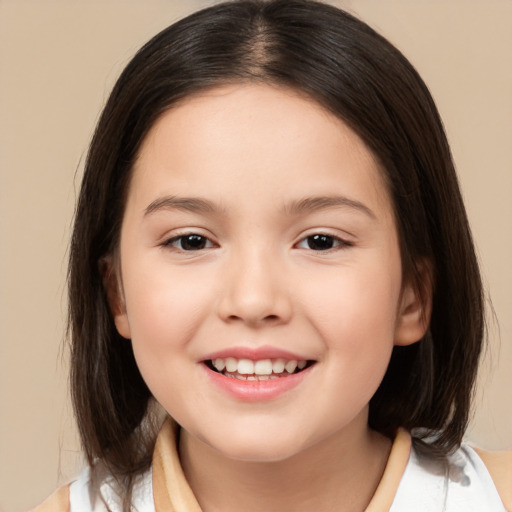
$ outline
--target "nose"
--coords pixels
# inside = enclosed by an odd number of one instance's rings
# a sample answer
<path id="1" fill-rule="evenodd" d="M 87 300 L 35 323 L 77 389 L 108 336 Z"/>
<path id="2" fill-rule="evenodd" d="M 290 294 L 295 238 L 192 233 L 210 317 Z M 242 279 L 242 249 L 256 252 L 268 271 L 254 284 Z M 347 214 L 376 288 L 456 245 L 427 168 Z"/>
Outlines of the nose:
<path id="1" fill-rule="evenodd" d="M 280 263 L 279 258 L 272 254 L 265 254 L 261 251 L 254 250 L 244 255 L 238 254 L 228 263 L 227 278 L 222 284 L 222 290 L 218 308 L 219 315 L 225 322 L 241 322 L 254 327 L 272 324 L 275 325 L 287 323 L 292 315 L 292 303 L 289 288 L 286 283 L 286 273 Z"/>

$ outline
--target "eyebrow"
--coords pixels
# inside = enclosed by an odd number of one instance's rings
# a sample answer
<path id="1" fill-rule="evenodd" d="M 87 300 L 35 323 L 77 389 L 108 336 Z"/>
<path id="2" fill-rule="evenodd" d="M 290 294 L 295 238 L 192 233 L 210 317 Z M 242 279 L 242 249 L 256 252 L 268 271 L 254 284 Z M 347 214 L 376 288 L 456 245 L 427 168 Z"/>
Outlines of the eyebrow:
<path id="1" fill-rule="evenodd" d="M 147 216 L 153 213 L 163 210 L 179 210 L 197 213 L 216 213 L 223 210 L 217 206 L 211 201 L 199 198 L 187 197 L 166 196 L 157 199 L 150 203 L 144 212 L 144 216 Z"/>
<path id="2" fill-rule="evenodd" d="M 347 208 L 362 212 L 371 218 L 376 220 L 376 216 L 372 210 L 361 202 L 342 196 L 319 196 L 317 197 L 309 197 L 290 202 L 284 206 L 283 211 L 290 216 L 307 214 L 316 211 L 333 208 Z M 206 213 L 208 214 L 219 213 L 226 211 L 207 199 L 188 197 L 166 196 L 157 199 L 150 203 L 144 212 L 144 216 L 163 210 L 177 210 L 186 211 L 194 213 Z"/>
<path id="3" fill-rule="evenodd" d="M 309 197 L 292 202 L 284 207 L 284 212 L 290 215 L 299 215 L 316 211 L 333 208 L 347 208 L 362 212 L 374 220 L 377 218 L 374 212 L 362 202 L 342 196 L 335 195 L 337 196 L 327 196 Z"/>

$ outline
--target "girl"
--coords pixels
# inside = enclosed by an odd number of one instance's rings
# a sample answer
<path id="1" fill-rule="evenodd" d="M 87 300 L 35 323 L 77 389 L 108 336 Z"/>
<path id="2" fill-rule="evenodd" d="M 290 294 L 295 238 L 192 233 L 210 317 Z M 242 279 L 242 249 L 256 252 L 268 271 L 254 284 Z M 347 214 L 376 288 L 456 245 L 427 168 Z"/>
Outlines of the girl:
<path id="1" fill-rule="evenodd" d="M 121 75 L 102 114 L 90 148 L 77 209 L 70 258 L 70 328 L 72 336 L 72 392 L 77 419 L 89 467 L 74 483 L 59 490 L 39 510 L 104 511 L 362 511 L 504 511 L 509 489 L 498 476 L 495 483 L 476 451 L 462 444 L 483 337 L 483 305 L 481 281 L 466 216 L 442 124 L 426 87 L 404 56 L 368 26 L 334 7 L 306 0 L 246 1 L 221 4 L 194 14 L 163 31 L 143 47 Z"/>

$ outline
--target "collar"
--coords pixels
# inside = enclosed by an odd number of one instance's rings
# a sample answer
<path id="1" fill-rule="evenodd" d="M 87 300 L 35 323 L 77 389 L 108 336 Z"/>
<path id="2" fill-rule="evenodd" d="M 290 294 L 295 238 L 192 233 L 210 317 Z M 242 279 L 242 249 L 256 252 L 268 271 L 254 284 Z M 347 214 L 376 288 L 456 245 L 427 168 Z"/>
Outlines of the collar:
<path id="1" fill-rule="evenodd" d="M 163 425 L 156 442 L 153 458 L 153 493 L 156 512 L 201 512 L 201 509 L 184 475 L 179 458 L 178 449 L 179 427 L 173 420 L 167 419 Z M 411 448 L 411 437 L 405 430 L 399 429 L 396 436 L 381 480 L 365 512 L 389 512 L 408 461 Z"/>

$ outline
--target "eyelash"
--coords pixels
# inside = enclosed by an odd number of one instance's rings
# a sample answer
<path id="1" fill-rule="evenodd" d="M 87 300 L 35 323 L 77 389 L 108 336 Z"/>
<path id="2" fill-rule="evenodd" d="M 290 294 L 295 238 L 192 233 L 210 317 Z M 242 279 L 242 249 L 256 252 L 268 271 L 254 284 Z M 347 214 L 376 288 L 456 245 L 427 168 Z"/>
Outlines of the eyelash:
<path id="1" fill-rule="evenodd" d="M 307 247 L 303 247 L 301 248 L 312 250 L 315 252 L 324 253 L 328 253 L 332 251 L 340 250 L 348 248 L 353 246 L 353 243 L 351 242 L 331 234 L 318 232 L 320 233 L 314 233 L 303 238 L 300 241 L 296 246 L 299 248 L 301 244 L 307 244 Z M 318 242 L 322 243 L 326 241 L 326 240 L 334 245 L 327 248 L 314 250 L 312 246 L 312 242 Z"/>
<path id="2" fill-rule="evenodd" d="M 216 245 L 207 237 L 198 233 L 191 232 L 189 233 L 181 234 L 177 236 L 171 238 L 165 241 L 162 245 L 164 247 L 169 247 L 179 251 L 188 252 L 194 252 L 212 248 Z M 185 249 L 182 244 L 184 240 L 188 238 L 189 240 L 193 237 L 199 239 L 209 246 L 210 247 L 203 247 L 192 249 Z M 180 243 L 181 247 L 178 246 Z"/>
<path id="3" fill-rule="evenodd" d="M 321 253 L 326 253 L 347 248 L 353 246 L 353 243 L 330 234 L 324 233 L 314 233 L 301 239 L 296 245 L 297 248 L 306 249 Z M 162 245 L 164 247 L 169 247 L 179 251 L 188 252 L 197 252 L 213 248 L 217 245 L 207 237 L 203 235 L 194 232 L 190 232 L 173 237 L 165 241 Z M 201 246 L 199 247 L 191 248 L 190 244 L 188 249 L 183 246 L 184 241 L 188 238 L 190 243 L 194 238 Z M 311 246 L 315 243 L 326 243 L 333 246 L 321 249 L 315 249 Z M 302 244 L 307 244 L 307 247 L 300 247 Z"/>

